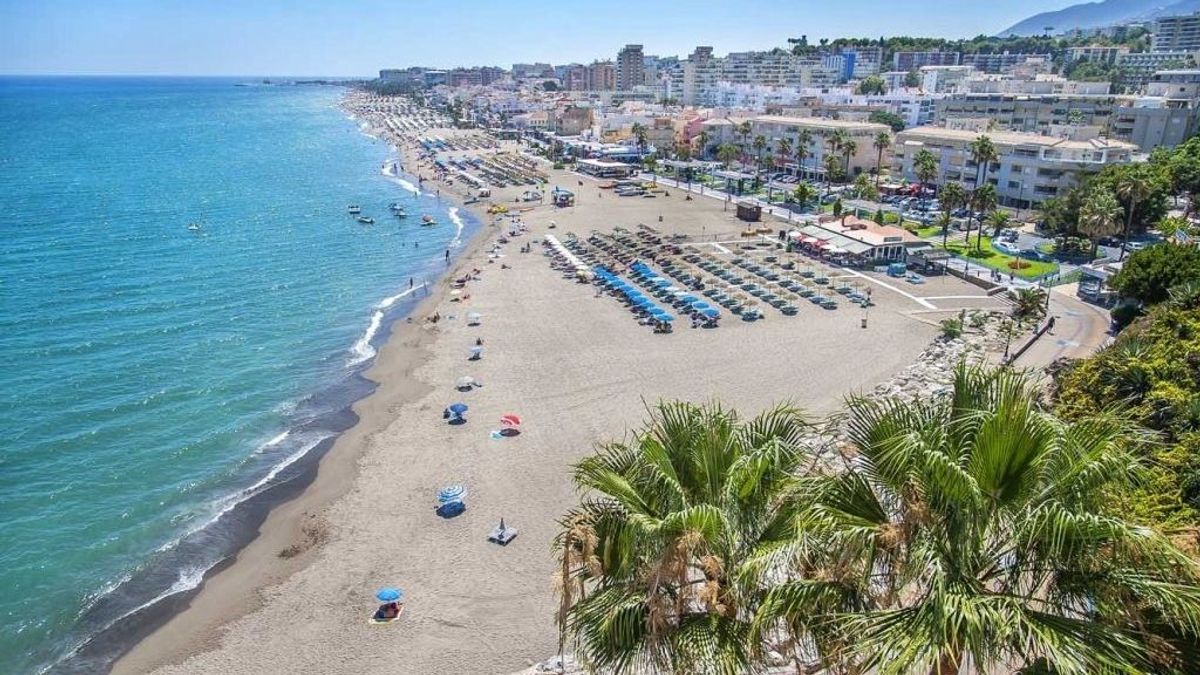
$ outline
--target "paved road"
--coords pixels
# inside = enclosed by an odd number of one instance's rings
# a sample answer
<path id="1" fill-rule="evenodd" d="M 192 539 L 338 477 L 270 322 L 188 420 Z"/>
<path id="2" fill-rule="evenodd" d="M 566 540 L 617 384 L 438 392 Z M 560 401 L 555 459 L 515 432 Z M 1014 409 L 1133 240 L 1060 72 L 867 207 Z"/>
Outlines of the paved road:
<path id="1" fill-rule="evenodd" d="M 1034 343 L 1015 363 L 1019 366 L 1030 368 L 1044 368 L 1059 358 L 1083 358 L 1092 354 L 1110 341 L 1108 311 L 1084 302 L 1074 296 L 1075 284 L 1055 287 L 1050 297 L 1050 315 L 1056 318 L 1054 327 Z"/>

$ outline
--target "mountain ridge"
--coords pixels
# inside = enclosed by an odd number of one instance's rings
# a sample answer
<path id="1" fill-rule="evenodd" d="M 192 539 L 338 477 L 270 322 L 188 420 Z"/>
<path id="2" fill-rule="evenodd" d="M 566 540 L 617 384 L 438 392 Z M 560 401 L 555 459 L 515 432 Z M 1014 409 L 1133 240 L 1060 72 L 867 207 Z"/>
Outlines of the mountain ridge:
<path id="1" fill-rule="evenodd" d="M 1058 10 L 1043 12 L 1027 18 L 998 33 L 999 36 L 1030 36 L 1043 34 L 1049 27 L 1052 33 L 1059 33 L 1073 29 L 1084 29 L 1126 24 L 1138 21 L 1179 14 L 1190 14 L 1200 10 L 1200 0 L 1103 0 L 1077 4 Z"/>

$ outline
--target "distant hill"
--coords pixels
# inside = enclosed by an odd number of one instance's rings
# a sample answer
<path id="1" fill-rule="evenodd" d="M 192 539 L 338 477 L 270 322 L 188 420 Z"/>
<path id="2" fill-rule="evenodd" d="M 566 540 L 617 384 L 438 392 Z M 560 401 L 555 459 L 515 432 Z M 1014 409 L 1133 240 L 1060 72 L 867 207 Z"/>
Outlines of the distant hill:
<path id="1" fill-rule="evenodd" d="M 1103 1 L 1078 4 L 1060 10 L 1041 13 L 1026 19 L 999 33 L 1000 36 L 1025 36 L 1042 35 L 1049 27 L 1052 34 L 1078 28 L 1094 28 L 1135 22 L 1161 16 L 1192 13 L 1200 10 L 1200 0 L 1103 0 Z"/>

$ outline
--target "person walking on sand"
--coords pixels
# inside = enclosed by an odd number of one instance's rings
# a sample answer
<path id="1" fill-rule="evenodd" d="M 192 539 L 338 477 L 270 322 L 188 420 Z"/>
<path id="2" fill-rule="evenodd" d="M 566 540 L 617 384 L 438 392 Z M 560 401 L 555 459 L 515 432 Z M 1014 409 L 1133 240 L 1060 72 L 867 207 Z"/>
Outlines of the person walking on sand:
<path id="1" fill-rule="evenodd" d="M 449 249 L 446 249 L 445 254 L 445 259 L 447 262 L 448 263 L 450 255 L 450 253 Z"/>

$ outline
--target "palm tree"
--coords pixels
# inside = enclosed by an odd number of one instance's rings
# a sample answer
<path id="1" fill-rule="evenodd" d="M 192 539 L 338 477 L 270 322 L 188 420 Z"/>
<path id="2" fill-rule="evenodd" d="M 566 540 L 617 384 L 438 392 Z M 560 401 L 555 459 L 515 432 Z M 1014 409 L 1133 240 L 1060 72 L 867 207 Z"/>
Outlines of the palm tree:
<path id="1" fill-rule="evenodd" d="M 815 189 L 809 184 L 805 182 L 799 182 L 796 186 L 793 194 L 794 198 L 799 205 L 802 211 L 807 203 L 815 199 L 817 195 Z"/>
<path id="2" fill-rule="evenodd" d="M 798 173 L 803 173 L 804 161 L 807 157 L 811 156 L 811 152 L 810 148 L 813 140 L 813 136 L 811 130 L 803 128 L 798 132 L 795 147 L 795 155 L 798 166 Z"/>
<path id="3" fill-rule="evenodd" d="M 1115 196 L 1108 190 L 1101 187 L 1089 194 L 1080 208 L 1077 229 L 1094 242 L 1091 257 L 1095 259 L 1100 239 L 1112 236 L 1121 231 L 1120 217 L 1121 213 L 1121 206 Z"/>
<path id="4" fill-rule="evenodd" d="M 702 159 L 707 156 L 708 144 L 711 137 L 710 133 L 706 130 L 703 129 L 698 133 L 697 138 L 699 141 L 699 157 Z"/>
<path id="5" fill-rule="evenodd" d="M 761 135 L 757 135 L 753 140 L 753 144 L 752 146 L 755 150 L 757 157 L 757 166 L 760 171 L 762 169 L 763 159 L 763 154 L 768 146 L 768 142 L 765 136 Z"/>
<path id="6" fill-rule="evenodd" d="M 875 187 L 878 191 L 882 173 L 882 158 L 885 151 L 891 146 L 892 142 L 890 134 L 885 131 L 880 131 L 875 137 L 873 141 L 873 146 L 877 151 L 877 155 Z"/>
<path id="7" fill-rule="evenodd" d="M 1003 229 L 1007 228 L 1010 221 L 1010 217 L 1008 213 L 1003 211 L 998 210 L 991 213 L 987 220 L 988 224 L 993 227 L 993 238 L 998 237 Z"/>
<path id="8" fill-rule="evenodd" d="M 562 639 L 588 667 L 606 672 L 742 673 L 752 659 L 748 634 L 757 590 L 742 565 L 786 530 L 794 512 L 782 502 L 808 457 L 798 442 L 807 426 L 800 414 L 792 408 L 775 408 L 748 422 L 714 404 L 662 403 L 653 410 L 650 424 L 625 443 L 608 443 L 575 466 L 574 485 L 589 496 L 563 517 L 555 545 L 558 554 L 560 605 L 558 618 Z"/>
<path id="9" fill-rule="evenodd" d="M 841 148 L 844 155 L 844 175 L 849 177 L 850 173 L 850 166 L 851 156 L 857 152 L 858 147 L 857 142 L 847 136 L 847 139 L 842 143 Z"/>
<path id="10" fill-rule="evenodd" d="M 986 182 L 991 163 L 998 160 L 998 152 L 989 137 L 985 135 L 981 135 L 969 144 L 969 151 L 973 161 L 977 164 L 974 189 L 978 189 Z"/>
<path id="11" fill-rule="evenodd" d="M 742 139 L 741 148 L 743 156 L 748 155 L 748 144 L 752 131 L 751 121 L 747 120 L 738 125 L 737 132 Z"/>
<path id="12" fill-rule="evenodd" d="M 775 151 L 777 156 L 777 161 L 780 167 L 785 166 L 787 159 L 792 155 L 792 144 L 791 140 L 785 137 L 778 140 L 775 147 Z"/>
<path id="13" fill-rule="evenodd" d="M 1119 258 L 1120 261 L 1125 257 L 1129 238 L 1132 232 L 1132 223 L 1138 203 L 1148 198 L 1155 188 L 1150 177 L 1142 167 L 1134 168 L 1130 167 L 1122 174 L 1116 185 L 1116 194 L 1129 203 Z"/>
<path id="14" fill-rule="evenodd" d="M 1038 321 L 1044 315 L 1047 298 L 1044 290 L 1036 288 L 1021 288 L 1016 290 L 1011 313 L 1014 319 L 1019 323 L 1024 323 L 1028 321 Z"/>
<path id="15" fill-rule="evenodd" d="M 943 248 L 947 247 L 948 231 L 953 211 L 965 205 L 967 198 L 966 191 L 960 183 L 951 182 L 941 188 L 939 192 L 939 200 L 943 215 L 941 220 L 943 239 Z"/>
<path id="16" fill-rule="evenodd" d="M 996 208 L 998 203 L 997 188 L 989 183 L 975 189 L 971 196 L 971 207 L 977 214 L 977 221 L 979 230 L 976 240 L 976 251 L 982 250 L 982 242 L 984 222 Z"/>
<path id="17" fill-rule="evenodd" d="M 739 155 L 739 149 L 731 144 L 726 143 L 721 145 L 717 149 L 716 154 L 718 159 L 723 165 L 727 169 L 730 163 Z"/>
<path id="18" fill-rule="evenodd" d="M 991 163 L 998 160 L 998 152 L 990 138 L 985 135 L 981 135 L 969 144 L 969 149 L 972 159 L 976 164 L 976 174 L 973 193 L 977 193 L 986 185 L 990 185 L 988 178 Z M 981 249 L 982 227 L 982 219 L 980 219 L 980 232 L 977 238 L 977 250 Z M 973 194 L 972 203 L 978 202 L 977 197 Z M 976 208 L 977 211 L 987 211 L 991 209 Z M 985 203 L 992 198 L 984 198 Z M 993 202 L 992 208 L 996 207 Z M 993 187 L 993 196 L 995 191 Z"/>
<path id="19" fill-rule="evenodd" d="M 841 152 L 844 143 L 848 141 L 849 137 L 844 130 L 839 129 L 831 134 L 828 134 L 825 139 L 825 143 L 829 146 L 829 151 L 825 159 L 836 156 Z"/>
<path id="20" fill-rule="evenodd" d="M 653 181 L 657 182 L 657 177 L 656 173 L 657 169 L 657 157 L 653 154 L 644 157 L 643 164 L 646 170 L 651 173 Z"/>
<path id="21" fill-rule="evenodd" d="M 924 199 L 925 187 L 936 179 L 938 172 L 938 161 L 935 155 L 928 148 L 923 148 L 915 154 L 913 161 L 914 172 L 918 180 L 922 185 L 922 205 L 924 205 Z"/>
<path id="22" fill-rule="evenodd" d="M 798 508 L 791 538 L 781 538 L 738 567 L 748 587 L 756 581 L 767 589 L 754 614 L 749 641 L 760 652 L 785 650 L 808 672 L 953 675 L 970 661 L 972 672 L 1011 672 L 1034 666 L 1053 673 L 1162 672 L 1155 659 L 1172 649 L 1149 628 L 1157 623 L 1195 636 L 1200 620 L 1200 577 L 1196 562 L 1154 530 L 1128 522 L 1109 508 L 1111 497 L 1136 483 L 1138 460 L 1130 449 L 1140 434 L 1119 417 L 1108 414 L 1068 424 L 1038 407 L 1038 393 L 1021 372 L 1004 368 L 990 371 L 959 366 L 950 396 L 905 402 L 856 397 L 849 402 L 848 437 L 853 461 L 800 478 L 794 493 Z"/>
<path id="23" fill-rule="evenodd" d="M 646 127 L 643 124 L 635 122 L 631 127 L 631 131 L 635 139 L 636 144 L 640 152 L 644 155 L 647 145 L 648 147 L 648 136 Z"/>
<path id="24" fill-rule="evenodd" d="M 879 195 L 875 186 L 866 174 L 860 174 L 854 180 L 853 188 L 856 198 L 869 201 L 877 201 Z"/>

